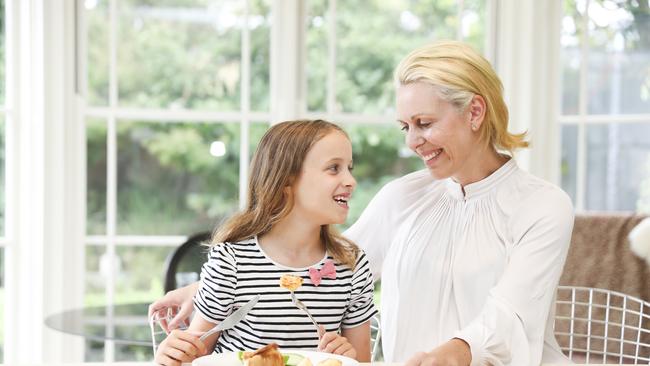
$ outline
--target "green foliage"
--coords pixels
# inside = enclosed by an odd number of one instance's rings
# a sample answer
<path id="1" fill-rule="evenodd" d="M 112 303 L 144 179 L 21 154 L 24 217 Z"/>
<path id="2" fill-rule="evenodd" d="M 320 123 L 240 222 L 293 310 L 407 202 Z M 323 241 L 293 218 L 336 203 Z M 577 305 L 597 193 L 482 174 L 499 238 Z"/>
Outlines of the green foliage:
<path id="1" fill-rule="evenodd" d="M 0 287 L 0 361 L 1 363 L 3 359 L 4 339 L 4 313 L 5 315 L 4 308 L 4 287 Z"/>
<path id="2" fill-rule="evenodd" d="M 5 156 L 6 152 L 5 145 L 5 122 L 3 118 L 0 118 L 0 235 L 4 236 L 5 230 L 5 175 Z M 0 274 L 0 278 L 3 276 Z"/>
<path id="3" fill-rule="evenodd" d="M 457 15 L 457 2 L 452 0 L 404 1 L 371 0 L 373 1 L 344 1 L 337 4 L 336 33 L 337 37 L 336 54 L 337 67 L 336 72 L 337 110 L 358 113 L 381 113 L 392 109 L 394 97 L 392 76 L 393 70 L 401 58 L 414 48 L 437 39 L 455 39 L 459 21 Z M 325 84 L 327 79 L 328 43 L 328 23 L 327 2 L 323 1 L 308 2 L 309 7 L 307 43 L 308 106 L 310 110 L 325 110 Z M 466 40 L 481 50 L 483 42 L 483 21 L 476 21 L 468 27 Z M 484 6 L 482 1 L 469 1 L 465 9 L 465 13 L 473 13 L 478 20 L 483 18 Z"/>

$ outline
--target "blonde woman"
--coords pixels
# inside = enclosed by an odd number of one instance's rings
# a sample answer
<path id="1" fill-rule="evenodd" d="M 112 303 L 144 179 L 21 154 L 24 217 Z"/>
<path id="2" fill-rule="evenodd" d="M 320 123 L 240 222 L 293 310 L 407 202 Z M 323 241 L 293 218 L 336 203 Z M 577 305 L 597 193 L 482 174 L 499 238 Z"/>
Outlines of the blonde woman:
<path id="1" fill-rule="evenodd" d="M 542 363 L 568 363 L 555 341 L 552 330 L 553 300 L 567 253 L 573 224 L 573 209 L 569 197 L 558 188 L 521 170 L 513 158 L 514 150 L 528 146 L 523 134 L 508 133 L 508 111 L 503 99 L 502 84 L 489 63 L 468 45 L 453 41 L 443 41 L 418 48 L 405 57 L 396 69 L 397 121 L 405 135 L 405 144 L 422 159 L 426 168 L 390 182 L 375 196 L 359 219 L 344 235 L 357 243 L 367 253 L 375 278 L 382 280 L 381 319 L 384 356 L 387 362 L 404 362 L 408 365 L 538 365 Z M 166 296 L 151 307 L 186 303 L 193 288 L 189 287 Z"/>
<path id="2" fill-rule="evenodd" d="M 344 223 L 349 210 L 348 202 L 357 183 L 352 175 L 352 149 L 348 137 L 340 127 L 322 120 L 284 122 L 271 127 L 262 138 L 252 161 L 247 208 L 227 221 L 215 235 L 194 301 L 196 313 L 187 331 L 174 330 L 160 345 L 155 356 L 156 363 L 172 366 L 188 362 L 213 350 L 217 353 L 256 349 L 274 342 L 284 349 L 320 350 L 355 358 L 362 362 L 370 360 L 370 319 L 376 312 L 373 305 L 373 283 L 368 261 L 357 245 L 339 235 L 330 225 Z M 197 336 L 212 328 L 236 309 L 258 294 L 262 297 L 240 323 L 201 342 Z M 317 330 L 305 313 L 294 305 L 289 292 L 278 285 L 285 274 L 302 279 L 302 286 L 294 290 L 297 297 L 306 304 L 321 328 Z"/>

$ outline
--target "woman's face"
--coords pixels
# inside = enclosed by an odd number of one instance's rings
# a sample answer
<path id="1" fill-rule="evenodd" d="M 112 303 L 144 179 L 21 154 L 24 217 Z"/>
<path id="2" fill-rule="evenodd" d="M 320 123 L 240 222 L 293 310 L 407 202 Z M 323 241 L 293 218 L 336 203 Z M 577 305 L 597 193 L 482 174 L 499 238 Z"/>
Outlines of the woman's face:
<path id="1" fill-rule="evenodd" d="M 406 135 L 406 145 L 420 157 L 436 179 L 454 177 L 471 168 L 468 163 L 473 153 L 477 152 L 479 144 L 478 133 L 472 130 L 479 127 L 472 114 L 472 105 L 465 111 L 458 111 L 453 105 L 439 97 L 435 87 L 427 83 L 418 82 L 400 86 L 397 90 L 397 107 L 398 121 Z"/>

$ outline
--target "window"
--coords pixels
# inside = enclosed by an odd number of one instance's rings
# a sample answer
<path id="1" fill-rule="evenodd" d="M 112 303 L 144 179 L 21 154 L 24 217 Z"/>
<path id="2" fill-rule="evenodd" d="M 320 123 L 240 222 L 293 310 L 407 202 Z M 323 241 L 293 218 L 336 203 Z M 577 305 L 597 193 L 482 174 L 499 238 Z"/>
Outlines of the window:
<path id="1" fill-rule="evenodd" d="M 392 118 L 393 100 L 392 72 L 400 57 L 417 45 L 439 38 L 462 38 L 483 49 L 485 29 L 485 1 L 467 0 L 459 3 L 431 0 L 418 2 L 377 0 L 362 2 L 314 0 L 300 2 L 295 11 L 301 15 L 305 44 L 272 43 L 271 20 L 274 6 L 293 8 L 296 3 L 266 0 L 182 0 L 159 2 L 140 0 L 85 0 L 81 33 L 86 106 L 83 111 L 87 140 L 87 229 L 85 306 L 151 301 L 162 295 L 163 266 L 166 256 L 190 234 L 211 229 L 241 206 L 249 157 L 274 116 L 271 99 L 271 43 L 284 50 L 303 49 L 303 60 L 294 76 L 302 102 L 295 118 L 324 118 L 344 125 L 354 144 L 355 174 L 359 184 L 351 203 L 352 209 L 348 224 L 353 222 L 382 184 L 402 174 L 421 168 L 421 163 L 404 147 L 402 134 Z M 96 361 L 151 360 L 150 348 L 87 341 L 85 359 Z M 358 22 L 359 12 L 366 14 L 371 23 Z M 289 34 L 278 34 L 280 40 L 292 39 Z M 390 42 L 384 38 L 387 32 L 391 33 Z M 296 104 L 291 99 L 281 103 Z"/>
<path id="2" fill-rule="evenodd" d="M 171 251 L 193 233 L 212 229 L 218 222 L 235 211 L 239 204 L 240 166 L 248 161 L 248 157 L 268 125 L 270 8 L 268 1 L 177 1 L 157 2 L 130 0 L 117 2 L 97 0 L 85 2 L 84 16 L 86 99 L 85 118 L 87 142 L 87 231 L 85 306 L 152 301 L 162 295 L 164 261 Z M 88 341 L 85 358 L 89 360 L 151 360 L 151 349 Z M 241 47 L 242 38 L 250 43 L 249 52 Z M 125 331 L 114 323 L 115 332 Z"/>
<path id="3" fill-rule="evenodd" d="M 650 69 L 650 38 L 647 2 L 594 0 L 568 0 L 563 3 L 565 12 L 562 23 L 562 114 L 560 118 L 562 153 L 561 170 L 562 186 L 573 198 L 578 210 L 634 211 L 650 213 Z"/>

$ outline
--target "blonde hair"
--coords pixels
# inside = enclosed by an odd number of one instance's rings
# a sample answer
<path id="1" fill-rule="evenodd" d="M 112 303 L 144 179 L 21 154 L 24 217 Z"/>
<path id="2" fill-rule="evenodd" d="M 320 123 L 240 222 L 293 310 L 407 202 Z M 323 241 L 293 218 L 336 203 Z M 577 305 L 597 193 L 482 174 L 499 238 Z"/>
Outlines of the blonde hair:
<path id="1" fill-rule="evenodd" d="M 395 71 L 395 81 L 398 86 L 418 82 L 425 82 L 435 87 L 441 98 L 456 107 L 458 111 L 463 111 L 470 103 L 475 94 L 484 97 L 486 108 L 484 120 L 480 127 L 480 140 L 498 150 L 507 151 L 512 154 L 515 149 L 528 147 L 529 143 L 525 140 L 526 132 L 519 134 L 508 133 L 508 110 L 503 98 L 503 85 L 488 61 L 468 45 L 458 41 L 440 41 L 415 49 L 400 62 Z"/>
<path id="2" fill-rule="evenodd" d="M 348 135 L 338 125 L 322 120 L 299 120 L 279 123 L 271 127 L 263 136 L 256 150 L 252 160 L 248 188 L 248 203 L 246 208 L 229 219 L 213 234 L 212 245 L 225 242 L 237 242 L 268 233 L 275 224 L 288 215 L 293 207 L 293 196 L 284 189 L 293 184 L 300 174 L 305 157 L 315 143 L 333 131 Z M 320 238 L 330 255 L 339 263 L 344 264 L 354 269 L 359 249 L 354 243 L 341 235 L 331 225 L 321 225 Z"/>

